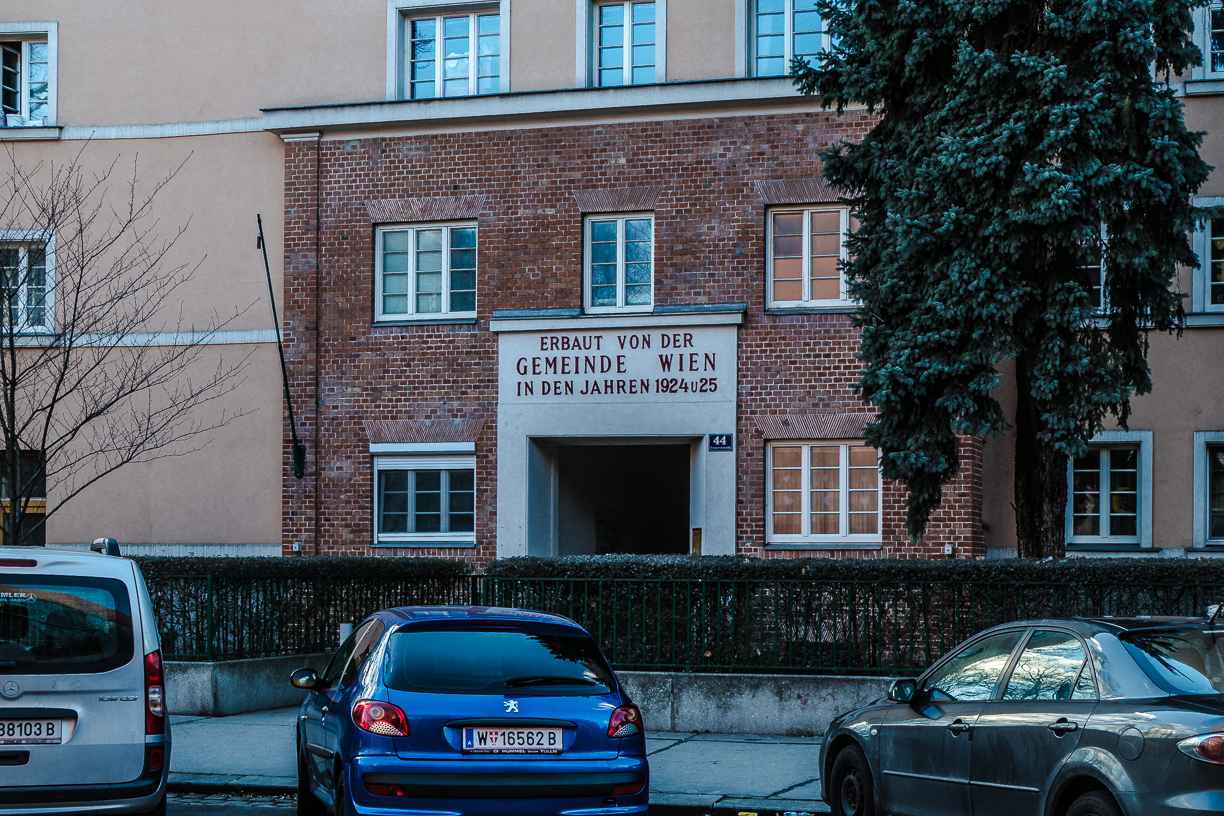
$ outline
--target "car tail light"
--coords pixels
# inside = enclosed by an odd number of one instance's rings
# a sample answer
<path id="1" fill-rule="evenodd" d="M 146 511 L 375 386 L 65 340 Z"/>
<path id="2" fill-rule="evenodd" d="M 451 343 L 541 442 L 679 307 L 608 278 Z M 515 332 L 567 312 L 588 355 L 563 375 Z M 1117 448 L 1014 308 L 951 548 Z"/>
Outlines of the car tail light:
<path id="1" fill-rule="evenodd" d="M 151 772 L 161 770 L 164 763 L 164 748 L 160 746 L 149 746 L 146 750 L 146 770 Z"/>
<path id="2" fill-rule="evenodd" d="M 1178 744 L 1179 750 L 1195 759 L 1216 764 L 1224 764 L 1224 735 L 1217 734 L 1203 735 L 1182 740 Z"/>
<path id="3" fill-rule="evenodd" d="M 370 783 L 362 781 L 367 791 L 373 795 L 395 797 L 405 797 L 406 793 L 403 787 L 399 785 Z"/>
<path id="4" fill-rule="evenodd" d="M 146 735 L 160 735 L 165 733 L 165 717 L 164 676 L 161 652 L 157 650 L 145 656 L 145 685 L 147 705 L 146 710 Z"/>
<path id="5" fill-rule="evenodd" d="M 401 709 L 394 705 L 372 700 L 360 700 L 353 705 L 352 714 L 354 723 L 360 728 L 368 732 L 383 736 L 408 736 L 409 730 L 405 714 Z"/>
<path id="6" fill-rule="evenodd" d="M 37 561 L 30 559 L 0 559 L 0 567 L 13 567 L 32 568 L 37 566 Z"/>
<path id="7" fill-rule="evenodd" d="M 625 737 L 635 735 L 643 731 L 642 717 L 639 708 L 631 703 L 613 710 L 607 732 L 608 737 L 612 738 Z"/>
<path id="8" fill-rule="evenodd" d="M 615 786 L 612 791 L 613 796 L 631 795 L 641 793 L 646 783 L 644 782 L 636 782 L 620 784 Z"/>

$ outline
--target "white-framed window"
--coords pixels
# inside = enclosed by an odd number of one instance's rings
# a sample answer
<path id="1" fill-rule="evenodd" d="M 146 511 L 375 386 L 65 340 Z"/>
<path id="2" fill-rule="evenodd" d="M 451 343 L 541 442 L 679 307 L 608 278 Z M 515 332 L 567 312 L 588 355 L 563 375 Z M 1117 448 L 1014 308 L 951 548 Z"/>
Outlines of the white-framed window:
<path id="1" fill-rule="evenodd" d="M 630 311 L 649 311 L 653 305 L 653 215 L 646 213 L 633 214 L 588 216 L 584 223 L 584 273 L 584 307 L 591 312 Z"/>
<path id="2" fill-rule="evenodd" d="M 1090 306 L 1097 313 L 1107 312 L 1109 308 L 1109 296 L 1106 286 L 1106 269 L 1104 258 L 1107 241 L 1107 231 L 1105 225 L 1101 223 L 1098 240 L 1082 248 L 1077 268 L 1082 283 L 1087 291 Z"/>
<path id="3" fill-rule="evenodd" d="M 374 545 L 417 546 L 471 545 L 475 543 L 475 455 L 439 456 L 374 456 Z"/>
<path id="4" fill-rule="evenodd" d="M 509 91 L 508 70 L 508 0 L 490 0 L 486 2 L 444 2 L 440 0 L 388 0 L 388 72 L 387 93 L 388 99 L 428 99 L 485 95 Z"/>
<path id="5" fill-rule="evenodd" d="M 1194 517 L 1193 530 L 1195 547 L 1200 548 L 1209 546 L 1224 547 L 1224 431 L 1194 432 L 1194 494 L 1193 507 Z"/>
<path id="6" fill-rule="evenodd" d="M 57 48 L 57 24 L 53 22 L 41 23 L 0 23 L 0 127 L 33 127 L 54 125 L 56 121 Z"/>
<path id="7" fill-rule="evenodd" d="M 792 58 L 799 56 L 814 65 L 822 52 L 828 50 L 829 42 L 816 0 L 750 0 L 752 9 L 751 20 L 752 28 L 751 43 L 753 76 L 764 77 L 789 75 Z"/>
<path id="8" fill-rule="evenodd" d="M 53 328 L 54 314 L 54 241 L 52 236 L 15 231 L 0 231 L 0 324 L 4 330 L 19 333 L 37 333 L 49 331 Z"/>
<path id="9" fill-rule="evenodd" d="M 581 87 L 617 87 L 661 83 L 666 80 L 666 38 L 667 0 L 576 0 L 576 86 Z"/>
<path id="10" fill-rule="evenodd" d="M 840 263 L 849 259 L 845 240 L 857 224 L 847 208 L 832 206 L 802 207 L 787 207 L 770 210 L 767 215 L 767 267 L 769 306 L 794 307 L 843 304 L 848 297 Z"/>
<path id="11" fill-rule="evenodd" d="M 595 84 L 600 87 L 652 84 L 656 81 L 656 6 L 653 0 L 601 3 L 596 5 Z"/>
<path id="12" fill-rule="evenodd" d="M 1211 79 L 1224 77 L 1224 4 L 1217 0 L 1208 3 L 1193 10 L 1196 42 L 1203 54 L 1203 65 L 1191 68 L 1191 78 L 1196 79 Z"/>
<path id="13" fill-rule="evenodd" d="M 1150 548 L 1152 541 L 1152 431 L 1114 431 L 1098 433 L 1093 439 L 1084 455 L 1071 458 L 1068 464 L 1068 500 L 1066 514 L 1066 540 L 1068 544 L 1129 544 Z"/>
<path id="14" fill-rule="evenodd" d="M 376 266 L 375 321 L 389 321 L 451 317 L 472 317 L 476 314 L 477 226 L 473 222 L 381 227 L 376 230 Z"/>
<path id="15" fill-rule="evenodd" d="M 1197 232 L 1195 238 L 1200 267 L 1192 272 L 1189 305 L 1190 312 L 1205 313 L 1224 313 L 1224 218 L 1208 219 Z M 1195 205 L 1201 207 L 1224 207 L 1224 197 L 1200 197 L 1195 199 Z"/>
<path id="16" fill-rule="evenodd" d="M 768 526 L 767 543 L 878 543 L 881 539 L 881 482 L 877 450 L 860 442 L 823 442 L 777 441 L 769 444 L 767 450 L 767 510 Z"/>

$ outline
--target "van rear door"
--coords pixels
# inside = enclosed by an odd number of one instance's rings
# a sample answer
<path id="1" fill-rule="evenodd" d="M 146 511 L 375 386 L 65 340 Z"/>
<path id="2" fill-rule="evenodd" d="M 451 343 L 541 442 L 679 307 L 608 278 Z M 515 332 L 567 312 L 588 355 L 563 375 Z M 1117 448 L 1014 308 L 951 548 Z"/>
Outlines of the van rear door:
<path id="1" fill-rule="evenodd" d="M 85 785 L 127 782 L 139 777 L 143 769 L 145 748 L 144 651 L 134 632 L 134 585 L 117 577 L 0 572 L 0 751 L 7 761 L 0 764 L 0 788 L 47 785 Z"/>

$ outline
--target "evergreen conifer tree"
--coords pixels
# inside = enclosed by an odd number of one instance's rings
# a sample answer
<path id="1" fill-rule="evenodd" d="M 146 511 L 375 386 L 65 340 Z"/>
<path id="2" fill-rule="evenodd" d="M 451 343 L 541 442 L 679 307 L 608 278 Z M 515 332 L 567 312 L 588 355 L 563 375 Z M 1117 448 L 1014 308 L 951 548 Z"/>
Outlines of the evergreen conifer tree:
<path id="1" fill-rule="evenodd" d="M 1197 154 L 1202 134 L 1188 132 L 1169 80 L 1202 59 L 1191 38 L 1193 0 L 847 0 L 821 4 L 834 45 L 817 66 L 794 61 L 795 83 L 804 94 L 819 94 L 825 107 L 865 106 L 879 118 L 862 142 L 836 145 L 823 154 L 825 177 L 846 193 L 861 225 L 850 240 L 849 289 L 860 305 L 862 396 L 881 411 L 866 437 L 882 451 L 882 472 L 909 488 L 908 532 L 918 539 L 958 464 L 958 435 L 994 436 L 1009 427 L 999 403 L 1000 363 L 1014 360 L 1016 405 L 1015 505 L 1021 556 L 1063 556 L 1068 456 L 1080 455 L 1110 413 L 1125 427 L 1131 396 L 1153 388 L 1146 357 L 1148 332 L 1179 332 L 1184 322 L 1182 297 L 1173 286 L 1178 266 L 1197 265 L 1189 237 L 1198 216 L 1191 199 L 1211 170 Z"/>

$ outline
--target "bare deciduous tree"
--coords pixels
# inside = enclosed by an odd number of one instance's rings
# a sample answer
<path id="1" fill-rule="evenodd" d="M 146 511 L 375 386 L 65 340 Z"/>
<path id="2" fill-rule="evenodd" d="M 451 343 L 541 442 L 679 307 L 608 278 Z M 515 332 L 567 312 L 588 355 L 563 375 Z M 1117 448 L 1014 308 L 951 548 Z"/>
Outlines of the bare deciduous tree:
<path id="1" fill-rule="evenodd" d="M 110 189 L 119 159 L 93 174 L 82 161 L 88 145 L 67 162 L 24 165 L 11 147 L 0 191 L 0 485 L 3 489 L 3 543 L 33 543 L 46 519 L 89 486 L 127 464 L 187 454 L 207 445 L 213 431 L 248 412 L 216 406 L 200 410 L 238 388 L 249 353 L 229 362 L 219 353 L 215 364 L 206 358 L 205 349 L 243 310 L 224 318 L 214 310 L 200 326 L 184 315 L 184 288 L 201 266 L 179 262 L 173 249 L 188 225 L 176 226 L 168 236 L 160 235 L 154 202 L 183 166 L 151 183 L 141 183 L 135 161 L 117 196 Z"/>

